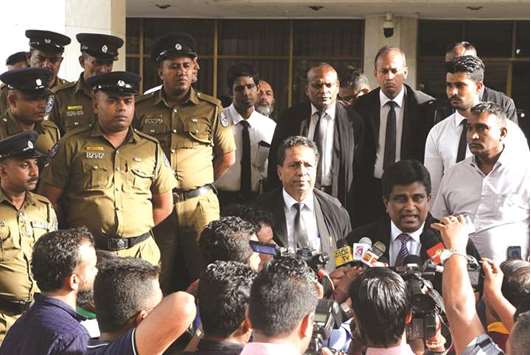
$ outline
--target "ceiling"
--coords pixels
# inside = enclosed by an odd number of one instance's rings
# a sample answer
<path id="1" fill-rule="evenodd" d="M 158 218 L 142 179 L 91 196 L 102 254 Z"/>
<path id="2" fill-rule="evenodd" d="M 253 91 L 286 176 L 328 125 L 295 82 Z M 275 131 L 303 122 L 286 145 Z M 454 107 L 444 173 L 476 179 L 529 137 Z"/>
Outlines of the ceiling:
<path id="1" fill-rule="evenodd" d="M 529 19 L 529 1 L 513 0 L 415 0 L 374 0 L 370 1 L 348 0 L 324 0 L 316 1 L 294 0 L 126 0 L 127 12 L 127 17 L 164 17 L 187 18 L 311 18 L 362 18 L 367 16 L 382 15 L 389 11 L 396 16 L 409 16 L 422 18 L 443 19 Z"/>

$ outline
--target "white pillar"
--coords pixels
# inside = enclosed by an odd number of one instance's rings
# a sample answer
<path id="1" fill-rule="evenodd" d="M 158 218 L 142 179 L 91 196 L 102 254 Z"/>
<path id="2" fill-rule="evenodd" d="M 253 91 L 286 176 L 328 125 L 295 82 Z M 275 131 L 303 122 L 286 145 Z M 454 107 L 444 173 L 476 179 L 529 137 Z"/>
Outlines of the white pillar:
<path id="1" fill-rule="evenodd" d="M 74 35 L 80 32 L 89 32 L 111 34 L 119 37 L 125 40 L 125 34 L 126 0 L 19 0 L 15 1 L 0 1 L 0 12 L 4 15 L 0 25 L 0 33 L 2 33 L 2 46 L 0 46 L 0 73 L 5 71 L 5 60 L 11 54 L 18 51 L 29 51 L 29 41 L 25 36 L 25 30 L 30 29 L 48 30 L 68 35 L 72 40 L 71 44 L 65 48 L 64 57 L 59 76 L 68 80 L 76 80 L 82 70 L 79 64 L 80 47 Z M 119 52 L 119 59 L 114 66 L 114 70 L 125 70 L 125 44 Z"/>
<path id="2" fill-rule="evenodd" d="M 397 17 L 393 16 L 394 30 L 393 36 L 386 38 L 383 33 L 383 24 L 386 16 L 383 14 L 378 16 L 367 16 L 365 19 L 364 59 L 364 73 L 369 77 L 372 89 L 378 86 L 374 76 L 374 58 L 378 50 L 382 47 L 386 45 L 394 47 L 399 47 L 405 52 L 407 64 L 409 70 L 407 83 L 415 88 L 416 84 L 417 50 L 417 41 L 418 21 L 416 17 Z"/>

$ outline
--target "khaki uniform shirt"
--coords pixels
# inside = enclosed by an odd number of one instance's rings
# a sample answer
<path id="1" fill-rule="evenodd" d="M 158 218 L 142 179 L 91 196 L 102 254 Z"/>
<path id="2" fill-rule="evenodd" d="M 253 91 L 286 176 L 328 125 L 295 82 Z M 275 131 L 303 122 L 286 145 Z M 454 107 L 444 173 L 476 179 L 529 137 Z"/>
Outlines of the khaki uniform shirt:
<path id="1" fill-rule="evenodd" d="M 157 138 L 160 142 L 176 174 L 177 180 L 177 189 L 189 190 L 214 182 L 213 162 L 214 154 L 219 155 L 228 153 L 236 150 L 232 131 L 229 127 L 229 121 L 222 114 L 222 108 L 218 99 L 196 91 L 192 88 L 187 102 L 181 105 L 170 106 L 165 99 L 162 89 L 137 99 L 136 108 L 137 120 L 135 124 L 138 129 Z"/>
<path id="2" fill-rule="evenodd" d="M 91 90 L 85 83 L 82 72 L 78 81 L 65 85 L 56 91 L 54 103 L 49 118 L 52 121 L 58 126 L 63 134 L 68 132 L 75 128 L 87 127 L 90 123 L 94 121 L 94 113 L 92 105 Z"/>
<path id="3" fill-rule="evenodd" d="M 26 199 L 20 210 L 16 209 L 9 201 L 0 189 L 0 237 L 1 241 L 0 256 L 0 298 L 8 300 L 31 301 L 34 294 L 37 290 L 37 286 L 31 275 L 30 264 L 33 246 L 37 239 L 44 234 L 57 229 L 57 220 L 55 212 L 49 200 L 42 196 L 26 191 Z"/>
<path id="4" fill-rule="evenodd" d="M 175 178 L 158 142 L 154 138 L 131 129 L 124 143 L 115 149 L 105 138 L 97 123 L 88 127 L 72 131 L 61 140 L 56 153 L 44 171 L 42 180 L 47 184 L 63 189 L 64 206 L 63 210 L 65 227 L 74 227 L 86 225 L 92 233 L 114 237 L 135 237 L 147 232 L 154 226 L 152 201 L 152 193 L 160 194 L 171 191 L 175 186 Z"/>
<path id="5" fill-rule="evenodd" d="M 0 116 L 3 116 L 7 112 L 9 108 L 7 100 L 8 91 L 8 87 L 3 84 L 0 87 Z M 71 83 L 66 80 L 58 77 L 55 84 L 49 89 L 54 93 L 65 85 Z M 53 94 L 49 96 L 49 97 L 46 109 L 46 114 L 45 119 L 48 119 L 48 116 L 51 111 L 54 104 L 55 98 Z"/>
<path id="6" fill-rule="evenodd" d="M 60 133 L 58 128 L 52 121 L 43 120 L 43 121 L 36 123 L 34 129 L 39 135 L 36 142 L 36 147 L 41 151 L 45 153 L 50 151 L 50 149 L 60 140 Z M 14 135 L 23 131 L 18 125 L 12 114 L 8 111 L 0 120 L 0 140 Z"/>

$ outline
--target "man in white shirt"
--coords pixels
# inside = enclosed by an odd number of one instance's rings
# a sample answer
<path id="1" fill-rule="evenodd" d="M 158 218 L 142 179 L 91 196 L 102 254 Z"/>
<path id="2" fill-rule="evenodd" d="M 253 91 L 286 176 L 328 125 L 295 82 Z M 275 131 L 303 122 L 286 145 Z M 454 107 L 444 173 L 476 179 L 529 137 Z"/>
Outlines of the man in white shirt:
<path id="1" fill-rule="evenodd" d="M 491 102 L 482 102 L 472 108 L 468 120 L 467 143 L 472 155 L 448 170 L 443 178 L 431 211 L 434 217 L 439 219 L 446 216 L 463 214 L 469 217 L 473 231 L 469 234 L 481 256 L 490 258 L 499 264 L 506 259 L 508 247 L 516 246 L 521 248 L 522 259 L 527 257 L 529 247 L 531 180 L 530 155 L 514 151 L 510 145 L 504 143 L 509 129 L 505 115 L 499 106 Z"/>
<path id="2" fill-rule="evenodd" d="M 218 189 L 222 209 L 230 203 L 247 203 L 252 201 L 262 189 L 263 180 L 267 177 L 267 160 L 269 153 L 270 145 L 276 125 L 274 121 L 255 110 L 258 93 L 257 86 L 259 79 L 255 69 L 251 65 L 240 63 L 232 66 L 228 71 L 228 85 L 233 94 L 233 101 L 231 105 L 223 110 L 224 120 L 228 121 L 232 128 L 236 145 L 236 163 L 230 167 L 226 173 L 217 180 L 215 184 Z"/>
<path id="3" fill-rule="evenodd" d="M 432 182 L 432 190 L 435 197 L 437 193 L 442 177 L 447 170 L 456 163 L 471 155 L 466 143 L 466 120 L 473 106 L 480 102 L 479 93 L 483 88 L 484 64 L 477 56 L 459 56 L 446 63 L 446 87 L 449 103 L 456 111 L 433 127 L 428 135 L 426 144 L 424 164 L 430 173 Z M 508 120 L 506 124 L 508 129 L 505 143 L 515 147 L 515 150 L 524 153 L 529 151 L 526 139 L 522 132 L 514 122 Z"/>

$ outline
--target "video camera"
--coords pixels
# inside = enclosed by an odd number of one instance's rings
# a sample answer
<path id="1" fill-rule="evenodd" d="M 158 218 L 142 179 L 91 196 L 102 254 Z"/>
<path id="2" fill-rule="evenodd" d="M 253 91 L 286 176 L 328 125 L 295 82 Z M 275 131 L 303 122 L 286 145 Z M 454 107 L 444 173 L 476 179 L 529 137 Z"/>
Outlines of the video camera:
<path id="1" fill-rule="evenodd" d="M 271 255 L 275 258 L 286 256 L 290 256 L 304 261 L 313 271 L 322 285 L 325 292 L 325 298 L 319 300 L 315 312 L 311 342 L 305 354 L 320 354 L 321 350 L 325 345 L 325 341 L 329 338 L 332 330 L 340 325 L 342 321 L 342 315 L 341 310 L 337 302 L 330 298 L 333 289 L 333 285 L 330 279 L 325 277 L 325 273 L 324 268 L 329 259 L 328 256 L 318 252 L 309 248 L 300 248 L 294 251 L 272 244 L 268 244 L 255 241 L 250 241 L 250 245 L 253 251 L 258 253 Z"/>

